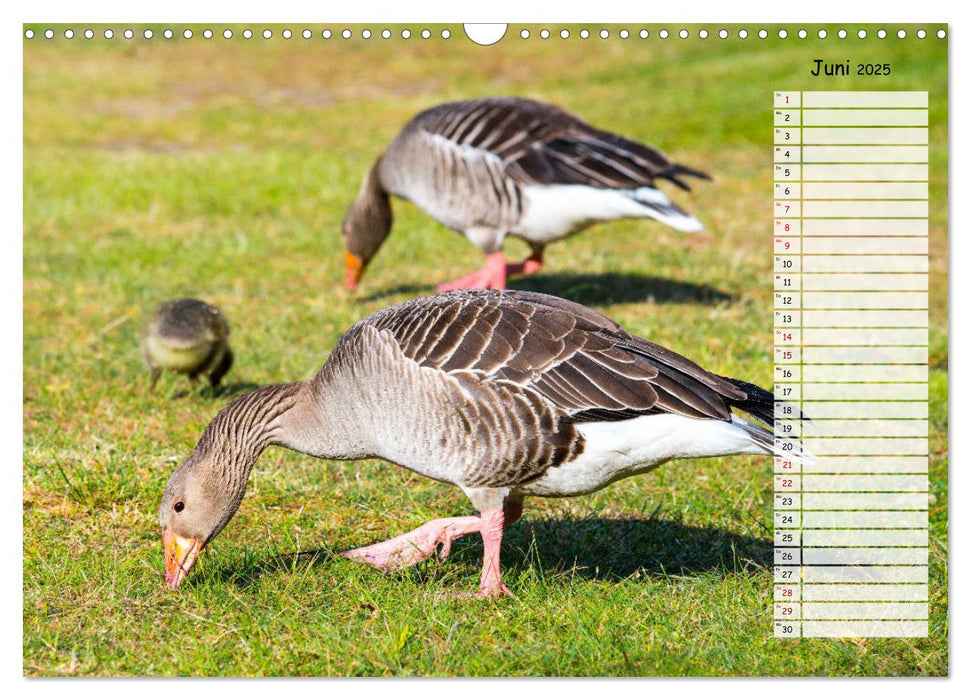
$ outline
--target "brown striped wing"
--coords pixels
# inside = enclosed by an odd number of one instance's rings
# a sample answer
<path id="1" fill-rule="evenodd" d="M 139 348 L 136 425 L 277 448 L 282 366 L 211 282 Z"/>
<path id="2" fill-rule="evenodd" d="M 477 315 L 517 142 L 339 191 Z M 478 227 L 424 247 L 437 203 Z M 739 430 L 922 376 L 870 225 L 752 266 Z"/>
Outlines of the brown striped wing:
<path id="1" fill-rule="evenodd" d="M 500 158 L 509 177 L 522 184 L 579 184 L 601 188 L 635 188 L 652 185 L 657 177 L 665 178 L 685 189 L 689 188 L 678 177 L 684 175 L 707 178 L 705 174 L 673 163 L 660 151 L 612 133 L 596 129 L 568 112 L 555 106 L 520 98 L 504 97 L 444 104 L 422 113 L 412 123 L 414 127 L 450 140 L 455 143 L 489 152 Z"/>
<path id="2" fill-rule="evenodd" d="M 438 295 L 400 304 L 370 317 L 365 323 L 390 332 L 406 356 L 423 366 L 436 368 L 446 373 L 473 372 L 482 377 L 510 382 L 538 393 L 554 405 L 561 415 L 575 421 L 618 420 L 651 413 L 672 413 L 699 418 L 730 419 L 730 402 L 744 400 L 746 394 L 725 380 L 706 371 L 676 353 L 628 333 L 606 317 L 586 307 L 556 297 L 528 292 L 494 292 L 469 290 Z"/>

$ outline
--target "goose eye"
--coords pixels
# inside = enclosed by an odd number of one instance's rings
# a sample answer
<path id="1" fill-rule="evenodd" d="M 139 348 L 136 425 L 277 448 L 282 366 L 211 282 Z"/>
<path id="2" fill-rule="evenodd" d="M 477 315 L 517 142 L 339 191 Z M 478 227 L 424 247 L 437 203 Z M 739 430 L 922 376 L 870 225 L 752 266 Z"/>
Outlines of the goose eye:
<path id="1" fill-rule="evenodd" d="M 183 502 L 180 501 L 174 504 L 174 508 L 175 512 L 179 513 L 183 511 L 185 506 Z"/>

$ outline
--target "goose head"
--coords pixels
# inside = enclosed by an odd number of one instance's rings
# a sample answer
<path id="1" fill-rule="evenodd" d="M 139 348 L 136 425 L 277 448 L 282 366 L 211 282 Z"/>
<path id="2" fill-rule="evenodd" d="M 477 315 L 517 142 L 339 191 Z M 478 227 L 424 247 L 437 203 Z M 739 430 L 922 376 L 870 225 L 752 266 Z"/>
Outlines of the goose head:
<path id="1" fill-rule="evenodd" d="M 390 232 L 393 218 L 388 194 L 381 185 L 378 170 L 380 159 L 366 174 L 356 198 L 346 212 L 342 225 L 342 236 L 344 241 L 346 269 L 345 286 L 349 289 L 355 289 L 368 263 L 378 250 Z"/>
<path id="2" fill-rule="evenodd" d="M 285 417 L 303 396 L 304 382 L 264 386 L 236 398 L 220 411 L 207 427 L 192 453 L 172 474 L 163 493 L 159 514 L 159 523 L 162 533 L 166 584 L 173 588 L 179 585 L 206 545 L 223 530 L 240 506 L 252 468 L 262 451 L 271 444 L 287 445 L 297 434 Z M 312 422 L 304 421 L 311 430 L 317 428 Z"/>
<path id="3" fill-rule="evenodd" d="M 227 479 L 228 469 L 220 469 L 214 455 L 203 453 L 197 450 L 172 475 L 163 494 L 159 516 L 163 540 L 166 584 L 173 588 L 179 585 L 196 560 L 200 552 L 226 525 L 238 509 L 243 494 L 232 487 L 234 480 Z"/>

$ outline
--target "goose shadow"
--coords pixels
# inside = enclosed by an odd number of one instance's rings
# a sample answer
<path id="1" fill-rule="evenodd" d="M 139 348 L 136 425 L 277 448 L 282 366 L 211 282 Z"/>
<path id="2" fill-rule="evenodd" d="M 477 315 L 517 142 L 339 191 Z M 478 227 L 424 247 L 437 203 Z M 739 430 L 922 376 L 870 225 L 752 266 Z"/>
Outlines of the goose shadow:
<path id="1" fill-rule="evenodd" d="M 514 277 L 509 280 L 509 289 L 544 293 L 588 305 L 600 306 L 613 304 L 649 302 L 658 303 L 691 303 L 705 305 L 714 305 L 736 301 L 738 297 L 709 285 L 693 283 L 634 273 L 608 273 L 588 274 L 566 273 L 541 273 L 533 276 Z M 433 294 L 435 290 L 433 285 L 403 284 L 377 290 L 359 298 L 360 302 L 366 303 L 404 294 L 409 296 Z"/>
<path id="2" fill-rule="evenodd" d="M 773 541 L 717 528 L 689 526 L 677 521 L 660 519 L 615 519 L 593 518 L 577 520 L 552 518 L 526 521 L 518 529 L 513 525 L 504 541 L 503 566 L 508 569 L 521 570 L 539 567 L 547 571 L 568 572 L 577 577 L 602 581 L 618 581 L 639 573 L 660 577 L 709 573 L 723 574 L 770 569 L 773 564 Z M 474 558 L 479 552 L 462 552 Z"/>
<path id="3" fill-rule="evenodd" d="M 511 279 L 511 289 L 549 294 L 587 305 L 604 305 L 647 302 L 660 304 L 669 303 L 691 303 L 705 305 L 714 305 L 736 301 L 738 297 L 709 285 L 675 280 L 635 273 L 603 273 L 593 274 L 551 273 Z"/>
<path id="4" fill-rule="evenodd" d="M 506 529 L 502 550 L 503 570 L 525 570 L 537 568 L 592 580 L 617 582 L 638 573 L 661 577 L 707 573 L 725 574 L 770 569 L 773 564 L 773 544 L 771 540 L 738 534 L 724 529 L 689 526 L 677 521 L 658 519 L 561 519 L 522 520 Z M 326 547 L 280 554 L 244 562 L 242 566 L 223 565 L 214 574 L 218 580 L 246 588 L 263 576 L 304 566 L 318 567 L 340 558 L 339 551 Z M 473 534 L 454 542 L 448 561 L 478 569 L 482 562 L 482 540 Z"/>

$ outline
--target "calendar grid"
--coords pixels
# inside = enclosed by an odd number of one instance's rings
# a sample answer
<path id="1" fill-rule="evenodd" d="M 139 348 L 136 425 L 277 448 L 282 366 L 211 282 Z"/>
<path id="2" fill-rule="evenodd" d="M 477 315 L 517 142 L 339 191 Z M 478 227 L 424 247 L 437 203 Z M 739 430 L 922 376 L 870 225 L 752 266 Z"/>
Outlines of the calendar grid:
<path id="1" fill-rule="evenodd" d="M 776 410 L 774 604 L 774 632 L 777 637 L 910 637 L 927 635 L 928 487 L 928 249 L 927 92 L 774 92 L 774 346 Z"/>

